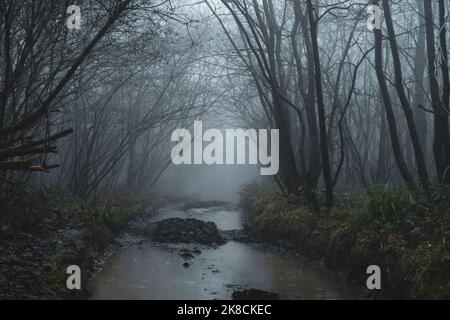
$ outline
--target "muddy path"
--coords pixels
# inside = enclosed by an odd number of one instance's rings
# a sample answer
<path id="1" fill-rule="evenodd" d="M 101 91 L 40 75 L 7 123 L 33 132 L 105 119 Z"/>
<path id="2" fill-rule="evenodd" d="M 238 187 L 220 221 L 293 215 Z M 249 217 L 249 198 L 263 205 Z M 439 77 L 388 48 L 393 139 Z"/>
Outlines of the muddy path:
<path id="1" fill-rule="evenodd" d="M 101 263 L 101 268 L 91 280 L 91 299 L 230 299 L 234 293 L 252 289 L 256 289 L 277 294 L 280 299 L 345 299 L 356 298 L 355 292 L 341 275 L 323 266 L 320 262 L 300 256 L 282 248 L 262 243 L 252 243 L 247 241 L 243 231 L 245 219 L 238 207 L 223 203 L 199 203 L 182 203 L 172 204 L 161 208 L 157 214 L 148 215 L 134 221 L 118 237 L 115 244 Z"/>

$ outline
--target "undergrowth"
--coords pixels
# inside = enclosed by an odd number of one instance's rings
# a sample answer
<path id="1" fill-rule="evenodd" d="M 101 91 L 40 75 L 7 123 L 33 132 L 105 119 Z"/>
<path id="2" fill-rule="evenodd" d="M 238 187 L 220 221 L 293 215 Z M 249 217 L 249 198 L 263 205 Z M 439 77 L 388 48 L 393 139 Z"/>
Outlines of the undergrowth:
<path id="1" fill-rule="evenodd" d="M 18 233 L 38 233 L 50 225 L 65 227 L 73 225 L 87 229 L 88 233 L 94 238 L 108 232 L 117 232 L 132 215 L 144 211 L 147 204 L 143 198 L 137 198 L 132 195 L 105 194 L 93 200 L 82 199 L 57 189 L 49 188 L 32 189 L 22 186 L 0 190 L 0 237 L 13 237 Z"/>
<path id="2" fill-rule="evenodd" d="M 372 186 L 365 194 L 348 196 L 340 195 L 341 201 L 340 205 L 327 214 L 315 212 L 298 201 L 285 197 L 272 189 L 258 184 L 251 184 L 243 187 L 241 191 L 241 203 L 253 222 L 251 232 L 270 240 L 287 240 L 300 251 L 323 257 L 330 266 L 346 271 L 350 278 L 362 283 L 366 278 L 366 269 L 368 265 L 375 264 L 381 266 L 386 291 L 391 297 L 404 298 L 450 299 L 450 187 L 440 185 L 432 186 L 428 192 L 414 191 L 401 187 Z"/>

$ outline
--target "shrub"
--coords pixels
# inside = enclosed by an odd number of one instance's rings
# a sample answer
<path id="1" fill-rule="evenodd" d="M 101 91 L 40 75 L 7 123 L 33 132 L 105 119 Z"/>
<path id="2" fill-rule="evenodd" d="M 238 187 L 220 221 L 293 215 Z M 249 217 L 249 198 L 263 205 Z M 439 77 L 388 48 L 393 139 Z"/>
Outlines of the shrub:
<path id="1" fill-rule="evenodd" d="M 385 186 L 372 186 L 367 194 L 354 195 L 343 200 L 339 207 L 324 215 L 312 211 L 308 207 L 290 200 L 277 193 L 268 191 L 261 186 L 252 185 L 243 188 L 242 194 L 252 214 L 254 224 L 251 229 L 267 239 L 288 241 L 301 251 L 321 256 L 334 267 L 343 269 L 352 277 L 365 275 L 364 268 L 371 264 L 379 264 L 386 278 L 386 290 L 394 297 L 450 299 L 450 186 L 434 185 L 426 192 L 401 187 L 389 188 Z"/>

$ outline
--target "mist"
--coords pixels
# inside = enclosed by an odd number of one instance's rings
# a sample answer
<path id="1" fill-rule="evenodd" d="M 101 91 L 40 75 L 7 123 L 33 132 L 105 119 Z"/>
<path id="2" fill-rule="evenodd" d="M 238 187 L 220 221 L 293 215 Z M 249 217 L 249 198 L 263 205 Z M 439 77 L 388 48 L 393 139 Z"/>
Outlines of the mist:
<path id="1" fill-rule="evenodd" d="M 449 0 L 199 0 L 81 0 L 76 3 L 48 0 L 1 1 L 0 6 L 0 298 L 58 299 L 88 297 L 99 299 L 259 299 L 433 298 L 449 299 L 450 187 L 450 137 Z"/>

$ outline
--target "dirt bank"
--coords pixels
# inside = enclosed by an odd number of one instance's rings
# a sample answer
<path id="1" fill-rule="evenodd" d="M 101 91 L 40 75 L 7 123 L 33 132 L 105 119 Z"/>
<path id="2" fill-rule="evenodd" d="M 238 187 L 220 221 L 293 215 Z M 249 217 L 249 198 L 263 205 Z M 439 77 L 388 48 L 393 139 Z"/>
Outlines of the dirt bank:
<path id="1" fill-rule="evenodd" d="M 343 202 L 341 206 L 330 212 L 316 212 L 302 204 L 301 199 L 286 198 L 280 194 L 257 185 L 247 185 L 241 192 L 242 204 L 250 218 L 251 224 L 248 230 L 249 238 L 258 241 L 265 241 L 292 248 L 303 254 L 322 259 L 326 265 L 345 274 L 349 280 L 361 287 L 363 296 L 370 298 L 425 299 L 450 299 L 450 257 L 449 252 L 450 222 L 448 212 L 448 189 L 435 189 L 432 202 L 427 198 L 414 197 L 408 190 L 383 188 L 372 190 L 368 195 L 356 196 Z M 371 265 L 377 265 L 381 268 L 382 290 L 371 291 L 366 289 L 367 269 Z"/>
<path id="2" fill-rule="evenodd" d="M 131 218 L 144 212 L 150 212 L 164 203 L 159 198 L 152 201 L 140 199 L 106 198 L 93 204 L 76 198 L 49 191 L 37 193 L 25 193 L 20 195 L 21 203 L 10 209 L 14 214 L 22 219 L 20 223 L 0 232 L 0 289 L 0 299 L 68 299 L 85 297 L 87 293 L 88 283 L 96 258 L 102 255 L 105 248 L 114 241 L 115 237 Z M 78 265 L 82 271 L 81 279 L 82 283 L 82 290 L 68 290 L 66 286 L 66 268 L 70 265 Z M 29 211 L 33 215 L 26 216 Z"/>

